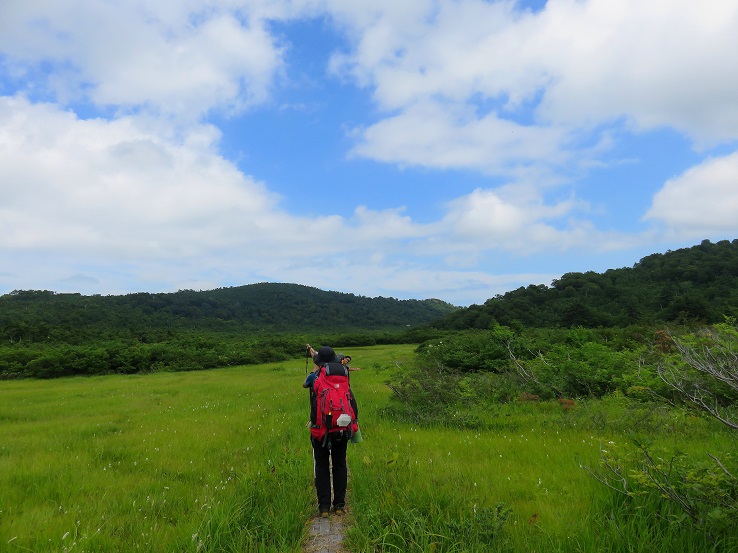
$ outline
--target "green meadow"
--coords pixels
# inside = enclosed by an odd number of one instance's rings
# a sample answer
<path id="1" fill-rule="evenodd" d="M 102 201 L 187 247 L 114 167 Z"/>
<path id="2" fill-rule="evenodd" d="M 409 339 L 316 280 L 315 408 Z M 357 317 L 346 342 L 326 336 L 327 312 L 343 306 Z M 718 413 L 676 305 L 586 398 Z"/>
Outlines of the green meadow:
<path id="1" fill-rule="evenodd" d="M 305 359 L 207 371 L 0 382 L 0 551 L 299 552 L 315 509 L 311 449 L 305 424 L 308 417 L 308 394 L 301 386 L 306 370 Z M 566 409 L 556 402 L 518 401 L 497 405 L 467 406 L 476 425 L 413 425 L 393 416 L 394 404 L 386 381 L 413 362 L 414 345 L 345 348 L 361 371 L 352 373 L 352 386 L 359 403 L 363 442 L 349 447 L 349 528 L 344 545 L 351 551 L 649 552 L 738 551 L 738 534 L 727 532 L 717 541 L 674 518 L 664 505 L 633 500 L 607 487 L 592 475 L 603 472 L 601 458 L 615 451 L 632 451 L 635 439 L 647 442 L 651 451 L 675 452 L 703 461 L 709 454 L 729 456 L 736 438 L 715 421 L 685 410 L 638 403 L 617 396 L 582 402 Z"/>

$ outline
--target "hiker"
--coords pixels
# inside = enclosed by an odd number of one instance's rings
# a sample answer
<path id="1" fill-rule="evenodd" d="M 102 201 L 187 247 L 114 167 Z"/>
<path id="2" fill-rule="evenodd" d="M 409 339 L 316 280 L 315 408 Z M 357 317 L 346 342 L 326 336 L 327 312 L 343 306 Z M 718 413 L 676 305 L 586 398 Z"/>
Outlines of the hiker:
<path id="1" fill-rule="evenodd" d="M 362 370 L 358 367 L 350 367 L 349 364 L 352 359 L 350 355 L 346 355 L 339 353 L 335 355 L 340 361 L 343 365 L 347 367 L 349 371 L 355 371 Z M 317 377 L 317 373 L 319 370 L 320 366 L 316 363 L 314 367 L 314 376 L 309 375 L 307 380 L 302 386 L 306 388 L 312 385 L 313 381 Z M 309 357 L 312 357 L 314 361 L 318 353 L 310 344 L 306 344 L 306 349 Z"/>
<path id="2" fill-rule="evenodd" d="M 356 367 L 350 367 L 349 364 L 351 360 L 352 359 L 350 355 L 344 355 L 340 353 L 338 354 L 337 354 L 343 365 L 347 367 L 349 371 L 356 371 L 361 370 L 360 368 Z"/>
<path id="3" fill-rule="evenodd" d="M 349 385 L 348 376 L 348 368 L 343 365 L 331 347 L 323 346 L 316 352 L 308 343 L 306 352 L 314 358 L 315 370 L 308 375 L 302 387 L 310 389 L 311 409 L 311 443 L 313 448 L 314 468 L 314 478 L 320 515 L 327 518 L 332 508 L 335 515 L 342 515 L 345 510 L 345 498 L 347 486 L 347 470 L 346 453 L 348 444 L 354 432 L 358 431 L 358 407 Z M 318 395 L 323 388 L 323 383 L 331 378 L 331 386 L 343 393 L 346 400 L 339 403 L 347 410 L 337 418 L 337 422 L 331 419 L 332 413 L 327 413 L 329 422 L 325 423 L 326 414 L 322 412 L 319 404 Z M 342 417 L 348 417 L 351 421 L 342 425 Z M 333 496 L 331 499 L 331 477 Z"/>
<path id="4" fill-rule="evenodd" d="M 312 387 L 313 382 L 317 377 L 320 369 L 318 353 L 310 344 L 306 344 L 307 356 L 313 359 L 314 364 L 313 371 L 308 376 L 303 384 L 303 388 Z"/>

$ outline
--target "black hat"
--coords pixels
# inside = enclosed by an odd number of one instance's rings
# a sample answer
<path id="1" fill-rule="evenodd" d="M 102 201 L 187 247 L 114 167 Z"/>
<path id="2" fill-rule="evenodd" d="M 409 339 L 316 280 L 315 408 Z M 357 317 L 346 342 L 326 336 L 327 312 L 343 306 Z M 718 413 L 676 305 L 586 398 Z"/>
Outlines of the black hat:
<path id="1" fill-rule="evenodd" d="M 317 354 L 313 358 L 315 365 L 320 366 L 324 365 L 325 363 L 332 362 L 336 360 L 336 356 L 334 351 L 330 346 L 324 346 L 319 349 Z"/>

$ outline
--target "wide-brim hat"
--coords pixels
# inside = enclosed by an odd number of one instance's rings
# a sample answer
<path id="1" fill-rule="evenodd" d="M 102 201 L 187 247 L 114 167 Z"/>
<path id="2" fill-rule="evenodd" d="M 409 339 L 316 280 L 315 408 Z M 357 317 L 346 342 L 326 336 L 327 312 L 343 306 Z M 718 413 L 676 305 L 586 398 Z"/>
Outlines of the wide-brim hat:
<path id="1" fill-rule="evenodd" d="M 313 358 L 315 365 L 320 366 L 326 363 L 336 361 L 336 355 L 333 349 L 329 346 L 324 346 L 319 349 L 317 353 Z"/>

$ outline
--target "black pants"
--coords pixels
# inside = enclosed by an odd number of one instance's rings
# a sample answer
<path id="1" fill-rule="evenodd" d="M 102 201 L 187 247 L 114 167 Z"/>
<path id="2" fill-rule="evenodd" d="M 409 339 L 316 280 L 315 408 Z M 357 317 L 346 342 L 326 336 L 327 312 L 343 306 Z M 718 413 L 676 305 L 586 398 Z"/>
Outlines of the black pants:
<path id="1" fill-rule="evenodd" d="M 319 508 L 321 512 L 331 510 L 331 464 L 332 466 L 333 492 L 333 500 L 332 504 L 334 508 L 343 508 L 345 504 L 345 498 L 347 486 L 347 468 L 346 455 L 348 440 L 341 436 L 331 436 L 330 443 L 325 446 L 319 441 L 311 439 L 313 448 L 314 460 L 314 476 Z"/>

